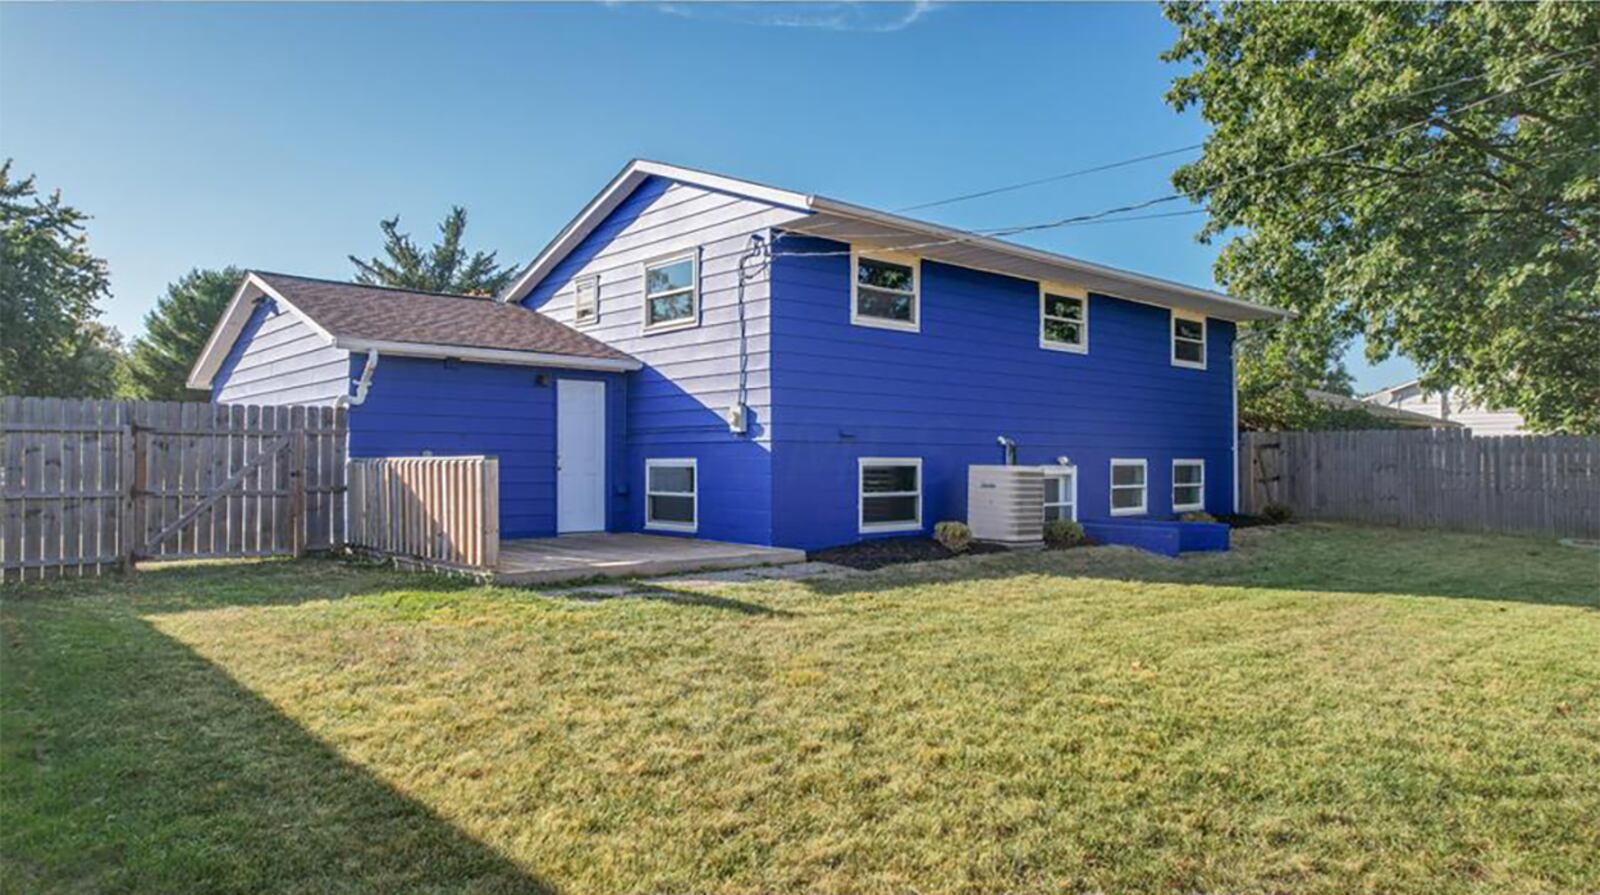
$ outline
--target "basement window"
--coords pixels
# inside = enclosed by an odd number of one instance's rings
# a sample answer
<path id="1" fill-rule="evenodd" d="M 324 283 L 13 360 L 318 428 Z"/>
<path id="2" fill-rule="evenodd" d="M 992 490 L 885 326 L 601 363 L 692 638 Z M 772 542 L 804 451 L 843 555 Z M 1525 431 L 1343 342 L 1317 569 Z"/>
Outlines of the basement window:
<path id="1" fill-rule="evenodd" d="M 1087 295 L 1083 291 L 1067 287 L 1057 287 L 1040 284 L 1040 346 L 1047 349 L 1083 353 L 1087 351 Z"/>
<path id="2" fill-rule="evenodd" d="M 574 322 L 579 325 L 589 324 L 598 321 L 599 305 L 599 275 L 590 275 L 578 279 L 575 284 L 574 307 Z"/>
<path id="3" fill-rule="evenodd" d="M 1137 515 L 1145 513 L 1147 508 L 1147 462 L 1143 459 L 1112 459 L 1111 464 L 1110 515 Z"/>
<path id="4" fill-rule="evenodd" d="M 1046 523 L 1057 520 L 1076 521 L 1076 468 L 1071 466 L 1044 467 L 1044 506 L 1043 518 Z"/>
<path id="5" fill-rule="evenodd" d="M 851 322 L 857 325 L 914 331 L 920 330 L 919 296 L 920 264 L 917 258 L 888 254 L 865 255 L 852 251 L 852 291 Z"/>
<path id="6" fill-rule="evenodd" d="M 921 530 L 921 509 L 922 461 L 918 458 L 860 458 L 858 462 L 859 529 L 862 533 Z"/>
<path id="7" fill-rule="evenodd" d="M 646 505 L 645 528 L 650 529 L 693 532 L 697 529 L 697 461 L 692 458 L 647 459 Z"/>
<path id="8" fill-rule="evenodd" d="M 1171 358 L 1172 365 L 1201 369 L 1206 369 L 1206 319 L 1202 316 L 1184 314 L 1174 310 L 1171 314 L 1172 351 Z"/>
<path id="9" fill-rule="evenodd" d="M 1197 459 L 1180 459 L 1173 461 L 1172 488 L 1172 502 L 1174 512 L 1204 511 L 1204 461 Z"/>
<path id="10" fill-rule="evenodd" d="M 698 318 L 698 252 L 689 252 L 647 262 L 644 267 L 644 327 L 647 331 L 670 329 L 694 325 Z"/>

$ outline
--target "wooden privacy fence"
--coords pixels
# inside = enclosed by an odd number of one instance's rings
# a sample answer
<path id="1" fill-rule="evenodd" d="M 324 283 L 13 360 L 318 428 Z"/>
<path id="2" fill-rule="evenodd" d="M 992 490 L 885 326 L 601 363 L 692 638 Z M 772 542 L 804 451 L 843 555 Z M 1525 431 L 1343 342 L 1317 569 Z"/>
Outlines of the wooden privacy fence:
<path id="1" fill-rule="evenodd" d="M 0 565 L 5 580 L 91 574 L 130 567 L 136 560 L 295 555 L 310 549 L 331 549 L 343 543 L 346 410 L 333 408 L 224 405 L 193 403 L 0 397 Z"/>
<path id="2" fill-rule="evenodd" d="M 1399 526 L 1587 538 L 1600 538 L 1600 437 L 1554 436 L 1474 436 L 1462 430 L 1422 430 L 1243 433 L 1240 437 L 1240 509 L 1254 513 L 1270 502 L 1287 504 L 1301 518 L 1357 521 Z"/>
<path id="3" fill-rule="evenodd" d="M 349 464 L 349 528 L 347 536 L 349 546 L 426 566 L 450 570 L 491 571 L 497 565 L 499 552 L 498 461 L 495 457 L 471 456 L 463 457 L 407 457 L 350 459 Z"/>

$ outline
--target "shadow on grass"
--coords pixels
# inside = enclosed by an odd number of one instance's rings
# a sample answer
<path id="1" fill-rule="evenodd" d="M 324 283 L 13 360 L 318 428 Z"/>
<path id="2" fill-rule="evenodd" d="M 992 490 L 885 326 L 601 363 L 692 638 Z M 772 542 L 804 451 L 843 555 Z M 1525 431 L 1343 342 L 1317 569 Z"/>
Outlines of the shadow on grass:
<path id="1" fill-rule="evenodd" d="M 1600 557 L 1544 539 L 1314 524 L 1234 532 L 1235 549 L 1225 554 L 1192 554 L 1176 560 L 1127 548 L 1090 548 L 977 556 L 883 569 L 864 575 L 807 581 L 807 588 L 818 595 L 834 596 L 881 591 L 906 584 L 1007 579 L 1030 574 L 1159 583 L 1407 597 L 1434 597 L 1569 606 L 1600 610 Z"/>
<path id="2" fill-rule="evenodd" d="M 349 761 L 187 647 L 156 630 L 139 614 L 245 603 L 264 605 L 351 594 L 389 584 L 388 575 L 348 574 L 348 590 L 329 594 L 329 579 L 342 576 L 318 563 L 273 563 L 241 575 L 239 567 L 171 569 L 139 575 L 140 599 L 7 599 L 3 608 L 4 706 L 0 778 L 0 850 L 6 857 L 0 891 L 274 892 L 279 891 L 554 893 L 553 887 Z M 68 595 L 86 585 L 71 584 L 38 589 Z M 415 586 L 436 587 L 438 582 L 405 576 Z"/>

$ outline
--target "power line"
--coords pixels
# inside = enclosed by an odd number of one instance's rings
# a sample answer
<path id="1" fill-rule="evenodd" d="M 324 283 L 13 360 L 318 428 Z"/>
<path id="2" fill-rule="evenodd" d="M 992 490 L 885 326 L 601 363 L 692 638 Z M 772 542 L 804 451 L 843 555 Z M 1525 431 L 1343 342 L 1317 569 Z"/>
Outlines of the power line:
<path id="1" fill-rule="evenodd" d="M 1139 163 L 1192 151 L 1203 148 L 1204 143 L 1196 143 L 1187 146 L 1045 177 L 897 209 L 897 212 L 915 211 L 999 194 L 1128 166 Z"/>
<path id="2" fill-rule="evenodd" d="M 1353 142 L 1339 148 L 1275 166 L 1262 171 L 1225 179 L 1204 188 L 1203 192 L 1210 193 L 1245 182 L 1307 165 L 1325 158 L 1344 154 L 1369 143 L 1433 124 L 1454 115 L 1459 115 L 1515 93 L 1541 85 L 1572 71 L 1590 67 L 1594 64 L 1586 62 L 1559 69 L 1533 81 L 1484 97 L 1454 109 L 1429 116 Z M 911 251 L 967 242 L 980 238 L 1011 236 L 1089 222 L 1186 198 L 1184 192 L 1165 195 L 1088 214 L 1077 215 L 1046 222 L 985 230 L 981 233 L 968 231 L 957 236 L 897 247 L 897 251 Z M 814 257 L 848 255 L 850 250 L 837 251 L 772 253 L 778 255 Z"/>
<path id="3" fill-rule="evenodd" d="M 1204 148 L 1203 142 L 1172 149 L 1035 179 L 895 209 L 897 213 L 926 209 L 995 195 L 1114 169 Z M 1492 73 L 1483 72 L 1380 99 L 1379 105 L 1386 104 L 1488 78 Z M 1539 62 L 1552 62 L 1600 47 L 1599 42 L 1541 58 Z"/>

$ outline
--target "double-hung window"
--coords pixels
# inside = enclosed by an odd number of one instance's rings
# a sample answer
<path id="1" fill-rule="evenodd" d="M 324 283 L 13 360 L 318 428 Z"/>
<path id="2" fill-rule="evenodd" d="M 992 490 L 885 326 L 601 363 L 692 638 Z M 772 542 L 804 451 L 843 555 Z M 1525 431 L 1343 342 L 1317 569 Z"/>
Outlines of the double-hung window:
<path id="1" fill-rule="evenodd" d="M 575 280 L 574 305 L 574 322 L 579 325 L 589 324 L 598 320 L 599 308 L 599 275 L 589 275 Z"/>
<path id="2" fill-rule="evenodd" d="M 859 526 L 860 532 L 904 531 L 919 530 L 921 526 L 922 504 L 922 461 L 918 458 L 860 458 L 858 462 Z"/>
<path id="3" fill-rule="evenodd" d="M 917 331 L 920 327 L 920 260 L 913 257 L 884 254 L 865 255 L 857 251 L 852 251 L 851 322 L 858 325 Z"/>
<path id="4" fill-rule="evenodd" d="M 1186 314 L 1173 310 L 1171 314 L 1171 361 L 1172 365 L 1202 369 L 1206 369 L 1206 319 L 1202 316 Z"/>
<path id="5" fill-rule="evenodd" d="M 1204 461 L 1197 459 L 1178 459 L 1173 461 L 1172 474 L 1172 502 L 1174 512 L 1204 511 Z"/>
<path id="6" fill-rule="evenodd" d="M 696 459 L 675 459 L 647 459 L 646 464 L 646 505 L 645 526 L 649 529 L 691 532 L 697 529 L 697 492 L 698 480 Z"/>
<path id="7" fill-rule="evenodd" d="M 1069 287 L 1060 287 L 1040 283 L 1040 347 L 1048 349 L 1082 353 L 1087 351 L 1088 341 L 1088 305 L 1087 294 L 1081 290 Z"/>
<path id="8" fill-rule="evenodd" d="M 1059 520 L 1076 521 L 1076 468 L 1071 466 L 1052 466 L 1043 468 L 1044 478 L 1044 510 L 1043 517 L 1045 522 Z"/>
<path id="9" fill-rule="evenodd" d="M 698 252 L 692 251 L 647 262 L 644 266 L 644 327 L 647 331 L 668 329 L 695 325 L 699 312 L 698 289 Z"/>
<path id="10" fill-rule="evenodd" d="M 1110 515 L 1136 515 L 1145 513 L 1147 506 L 1147 462 L 1143 459 L 1112 459 L 1111 464 Z"/>

